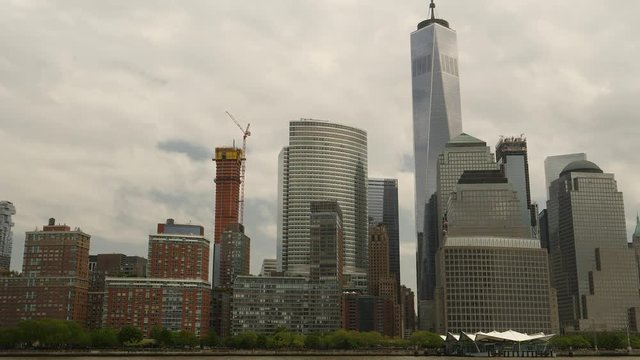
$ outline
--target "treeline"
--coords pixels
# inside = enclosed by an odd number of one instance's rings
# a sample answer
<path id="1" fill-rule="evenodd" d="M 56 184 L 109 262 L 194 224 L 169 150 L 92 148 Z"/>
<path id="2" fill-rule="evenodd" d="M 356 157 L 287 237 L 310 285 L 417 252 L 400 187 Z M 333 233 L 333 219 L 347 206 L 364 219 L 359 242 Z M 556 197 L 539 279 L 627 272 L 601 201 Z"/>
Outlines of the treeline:
<path id="1" fill-rule="evenodd" d="M 633 348 L 636 349 L 640 348 L 640 335 L 636 334 L 632 334 L 627 339 L 627 334 L 622 332 L 593 332 L 591 333 L 585 333 L 556 336 L 550 340 L 550 344 L 553 348 L 565 350 L 570 349 L 595 349 L 596 347 L 599 349 L 607 350 L 626 349 L 629 345 Z"/>
<path id="2" fill-rule="evenodd" d="M 409 339 L 385 337 L 376 332 L 362 332 L 338 330 L 329 333 L 304 335 L 280 329 L 272 334 L 257 334 L 253 332 L 246 332 L 238 335 L 220 338 L 213 331 L 201 338 L 188 331 L 171 331 L 158 327 L 152 328 L 151 339 L 144 339 L 141 331 L 131 325 L 116 329 L 105 328 L 89 331 L 84 329 L 75 322 L 49 319 L 21 321 L 15 328 L 0 328 L 0 349 L 116 349 L 124 347 L 159 348 L 194 348 L 198 347 L 242 349 L 343 349 L 388 348 L 434 349 L 443 346 L 442 339 L 436 334 L 422 331 L 414 332 Z"/>

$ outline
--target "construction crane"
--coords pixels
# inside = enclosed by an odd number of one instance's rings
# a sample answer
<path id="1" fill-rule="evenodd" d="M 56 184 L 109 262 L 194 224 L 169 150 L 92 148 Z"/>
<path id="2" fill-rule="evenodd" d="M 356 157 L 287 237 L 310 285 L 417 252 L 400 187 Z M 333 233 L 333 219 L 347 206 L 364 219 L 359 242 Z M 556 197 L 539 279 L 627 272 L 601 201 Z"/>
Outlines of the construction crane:
<path id="1" fill-rule="evenodd" d="M 246 145 L 247 137 L 251 135 L 251 132 L 249 131 L 250 123 L 244 129 L 231 113 L 225 111 L 228 116 L 238 127 L 242 131 L 243 135 L 242 154 L 241 162 L 240 183 L 239 207 L 238 222 L 243 225 L 244 194 L 245 175 L 246 163 Z"/>

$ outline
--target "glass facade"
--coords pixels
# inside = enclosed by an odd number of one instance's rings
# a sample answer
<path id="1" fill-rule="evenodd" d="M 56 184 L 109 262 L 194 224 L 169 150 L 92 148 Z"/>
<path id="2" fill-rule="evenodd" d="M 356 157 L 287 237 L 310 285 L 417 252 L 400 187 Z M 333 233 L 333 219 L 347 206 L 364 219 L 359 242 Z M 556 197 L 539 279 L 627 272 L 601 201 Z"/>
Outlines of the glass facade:
<path id="1" fill-rule="evenodd" d="M 547 204 L 548 214 L 549 249 L 551 257 L 553 284 L 558 293 L 558 307 L 560 324 L 564 329 L 579 330 L 624 330 L 629 325 L 628 310 L 640 306 L 638 271 L 634 263 L 633 249 L 629 249 L 627 243 L 623 196 L 618 190 L 613 174 L 605 174 L 593 163 L 586 161 L 576 161 L 567 165 L 558 178 L 550 185 L 550 198 Z M 616 284 L 613 291 L 610 284 Z"/>
<path id="2" fill-rule="evenodd" d="M 389 249 L 388 254 L 389 272 L 395 277 L 398 287 L 400 283 L 399 235 L 398 198 L 398 183 L 397 179 L 375 179 L 369 178 L 368 183 L 367 195 L 368 201 L 368 212 L 369 222 L 372 224 L 382 223 L 385 227 L 389 238 Z"/>
<path id="3" fill-rule="evenodd" d="M 278 265 L 280 270 L 295 274 L 308 274 L 310 261 L 309 239 L 310 235 L 310 201 L 327 200 L 337 201 L 343 214 L 344 250 L 344 273 L 353 273 L 366 268 L 368 259 L 367 250 L 368 230 L 367 207 L 367 136 L 365 131 L 348 126 L 324 121 L 304 119 L 290 122 L 289 145 L 280 153 L 279 208 Z"/>
<path id="4" fill-rule="evenodd" d="M 446 21 L 436 19 L 432 21 L 423 21 L 411 35 L 412 85 L 414 144 L 415 178 L 416 193 L 415 218 L 418 245 L 417 258 L 418 299 L 432 299 L 432 293 L 426 283 L 430 266 L 428 241 L 433 241 L 433 237 L 429 235 L 429 226 L 433 225 L 436 214 L 427 210 L 434 208 L 426 204 L 436 191 L 436 181 L 438 157 L 449 140 L 462 132 L 457 44 L 457 37 L 455 31 L 449 28 Z"/>

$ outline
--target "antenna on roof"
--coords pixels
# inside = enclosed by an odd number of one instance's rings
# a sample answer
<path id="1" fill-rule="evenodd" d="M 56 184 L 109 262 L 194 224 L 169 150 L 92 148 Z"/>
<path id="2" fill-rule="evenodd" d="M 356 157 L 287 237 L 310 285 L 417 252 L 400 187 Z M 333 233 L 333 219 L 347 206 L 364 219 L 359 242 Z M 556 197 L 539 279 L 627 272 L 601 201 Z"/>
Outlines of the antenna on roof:
<path id="1" fill-rule="evenodd" d="M 431 19 L 435 19 L 435 5 L 434 0 L 431 0 L 431 2 L 429 6 L 430 8 L 430 17 Z"/>

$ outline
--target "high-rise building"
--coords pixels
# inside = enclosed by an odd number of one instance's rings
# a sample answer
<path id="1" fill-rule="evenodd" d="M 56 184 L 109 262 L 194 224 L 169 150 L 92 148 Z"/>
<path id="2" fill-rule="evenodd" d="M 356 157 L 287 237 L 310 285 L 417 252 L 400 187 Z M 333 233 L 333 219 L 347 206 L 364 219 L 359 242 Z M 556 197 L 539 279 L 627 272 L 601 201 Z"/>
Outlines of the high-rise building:
<path id="1" fill-rule="evenodd" d="M 370 224 L 376 224 L 380 223 L 384 225 L 389 239 L 389 250 L 388 255 L 389 271 L 396 280 L 398 287 L 401 280 L 400 276 L 399 233 L 398 200 L 398 183 L 397 179 L 376 179 L 370 178 L 368 181 L 367 198 L 368 206 L 368 216 Z"/>
<path id="2" fill-rule="evenodd" d="M 272 334 L 279 329 L 284 328 L 292 332 L 307 334 L 333 331 L 339 329 L 341 324 L 340 299 L 340 287 L 337 281 L 315 281 L 299 276 L 238 276 L 233 284 L 232 333 L 236 334 L 251 331 L 261 334 Z"/>
<path id="3" fill-rule="evenodd" d="M 215 150 L 216 174 L 215 182 L 216 186 L 216 196 L 214 222 L 214 243 L 213 256 L 212 283 L 214 287 L 219 285 L 220 263 L 220 251 L 221 235 L 227 226 L 239 223 L 240 194 L 242 162 L 244 154 L 241 149 L 233 147 L 218 147 Z"/>
<path id="4" fill-rule="evenodd" d="M 208 281 L 210 242 L 204 236 L 204 228 L 198 225 L 184 224 L 177 224 L 170 218 L 164 223 L 157 224 L 157 233 L 149 236 L 149 268 L 147 272 L 149 277 L 105 277 L 102 321 L 99 327 L 119 328 L 125 325 L 133 325 L 140 329 L 146 337 L 150 336 L 153 328 L 157 326 L 173 331 L 189 331 L 198 336 L 206 334 L 209 330 L 209 322 L 211 291 L 211 285 Z"/>
<path id="5" fill-rule="evenodd" d="M 22 272 L 22 277 L 5 277 L 0 279 L 0 326 L 15 326 L 19 320 L 47 318 L 75 321 L 85 325 L 87 316 L 87 297 L 89 278 L 89 264 L 88 264 L 90 236 L 77 228 L 73 230 L 67 225 L 55 225 L 55 219 L 51 218 L 41 231 L 26 231 Z"/>
<path id="6" fill-rule="evenodd" d="M 221 236 L 220 277 L 220 287 L 225 288 L 230 288 L 236 276 L 243 275 L 249 275 L 250 271 L 250 238 L 244 232 L 244 226 L 240 224 L 234 224 L 228 226 L 223 232 Z"/>
<path id="7" fill-rule="evenodd" d="M 175 224 L 174 219 L 167 219 L 166 223 L 157 225 L 157 234 L 149 235 L 149 246 L 148 250 L 149 256 L 149 276 L 153 278 L 180 279 L 196 279 L 209 281 L 209 263 L 210 241 L 204 237 L 204 228 L 198 225 L 184 224 Z"/>
<path id="8" fill-rule="evenodd" d="M 15 207 L 11 202 L 5 201 L 0 201 L 0 273 L 10 270 L 13 236 L 11 229 L 14 225 L 12 221 L 12 215 L 16 215 Z"/>
<path id="9" fill-rule="evenodd" d="M 344 270 L 345 275 L 366 273 L 368 256 L 367 251 L 368 232 L 367 209 L 367 136 L 365 131 L 352 127 L 320 120 L 302 119 L 298 121 L 291 121 L 289 129 L 289 145 L 280 152 L 278 246 L 278 270 L 294 274 L 309 274 L 310 266 L 310 202 L 318 200 L 338 201 L 343 217 L 344 249 Z M 347 276 L 347 282 L 353 277 Z"/>
<path id="10" fill-rule="evenodd" d="M 587 157 L 585 153 L 572 153 L 574 154 L 569 154 L 550 156 L 547 157 L 544 162 L 545 174 L 545 180 L 547 195 L 547 199 L 550 199 L 550 194 L 549 190 L 552 182 L 557 179 L 564 168 L 570 163 L 574 161 L 587 160 Z"/>
<path id="11" fill-rule="evenodd" d="M 395 278 L 390 275 L 389 268 L 388 254 L 389 250 L 389 239 L 385 227 L 382 223 L 377 225 L 371 225 L 369 232 L 369 258 L 368 281 L 369 294 L 375 296 L 391 296 L 397 299 L 397 288 L 395 282 Z"/>
<path id="12" fill-rule="evenodd" d="M 554 298 L 550 286 L 547 252 L 541 248 L 538 240 L 530 238 L 530 227 L 528 222 L 524 222 L 521 216 L 518 195 L 500 170 L 473 170 L 464 172 L 460 178 L 454 192 L 450 194 L 445 210 L 445 219 L 442 225 L 443 242 L 437 253 L 437 273 L 435 331 L 445 333 L 512 330 L 529 333 L 552 332 L 554 328 L 552 302 Z"/>
<path id="13" fill-rule="evenodd" d="M 412 85 L 413 115 L 416 200 L 415 207 L 415 220 L 417 235 L 417 260 L 418 296 L 419 300 L 433 299 L 433 287 L 428 284 L 434 276 L 429 272 L 434 268 L 428 259 L 433 259 L 434 250 L 430 248 L 428 242 L 435 239 L 429 239 L 431 228 L 436 225 L 435 203 L 428 207 L 428 202 L 437 189 L 437 170 L 438 156 L 444 151 L 445 145 L 449 140 L 462 132 L 457 43 L 457 35 L 446 20 L 435 18 L 435 5 L 431 2 L 430 18 L 419 23 L 416 30 L 411 35 Z"/>
<path id="14" fill-rule="evenodd" d="M 465 170 L 493 170 L 497 168 L 494 156 L 485 142 L 467 134 L 462 133 L 447 142 L 442 152 L 438 157 L 436 172 L 437 193 L 431 196 L 429 203 L 430 214 L 434 214 L 428 219 L 430 224 L 429 231 L 425 233 L 426 239 L 422 246 L 423 257 L 419 259 L 424 263 L 418 268 L 423 271 L 418 274 L 418 292 L 423 294 L 424 298 L 419 299 L 418 304 L 419 315 L 418 320 L 420 329 L 426 329 L 433 328 L 433 320 L 428 318 L 433 309 L 433 301 L 436 279 L 436 267 L 435 254 L 441 244 L 442 235 L 440 231 L 444 216 L 447 202 L 451 193 L 455 191 L 456 184 Z"/>
<path id="15" fill-rule="evenodd" d="M 402 323 L 403 338 L 409 338 L 415 330 L 416 323 L 415 306 L 415 295 L 413 291 L 409 288 L 402 284 L 400 291 L 401 297 L 400 295 L 401 300 L 400 307 L 401 305 Z"/>
<path id="16" fill-rule="evenodd" d="M 532 237 L 538 238 L 537 229 L 537 212 L 532 204 L 531 200 L 529 174 L 527 147 L 526 138 L 521 136 L 517 137 L 502 137 L 496 145 L 496 160 L 509 182 L 517 193 L 520 205 L 520 212 L 523 222 L 530 223 L 532 231 Z"/>
<path id="17" fill-rule="evenodd" d="M 342 213 L 340 207 L 336 201 L 311 201 L 310 207 L 310 279 L 318 281 L 330 280 L 337 281 L 342 287 L 343 283 L 344 251 L 344 241 L 342 217 Z"/>
<path id="18" fill-rule="evenodd" d="M 261 269 L 260 276 L 270 276 L 277 271 L 277 259 L 268 259 L 264 258 L 262 264 Z"/>
<path id="19" fill-rule="evenodd" d="M 96 329 L 102 326 L 104 306 L 104 299 L 106 295 L 106 284 L 105 280 L 107 276 L 116 277 L 146 277 L 147 265 L 147 259 L 137 256 L 129 256 L 122 254 L 113 253 L 111 254 L 98 254 L 89 256 L 89 283 L 87 313 L 87 322 L 86 324 L 89 329 Z"/>
<path id="20" fill-rule="evenodd" d="M 605 173 L 594 163 L 584 160 L 578 160 L 568 164 L 550 185 L 550 197 L 547 203 L 550 254 L 553 286 L 557 289 L 558 307 L 560 326 L 566 331 L 615 331 L 624 330 L 628 327 L 633 331 L 637 331 L 640 302 L 638 291 L 640 281 L 634 251 L 628 248 L 623 198 L 623 194 L 618 191 L 614 175 Z"/>

